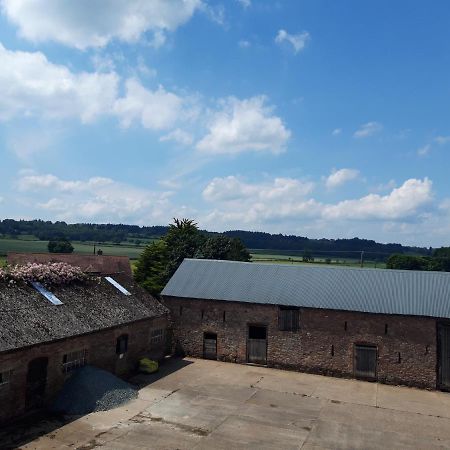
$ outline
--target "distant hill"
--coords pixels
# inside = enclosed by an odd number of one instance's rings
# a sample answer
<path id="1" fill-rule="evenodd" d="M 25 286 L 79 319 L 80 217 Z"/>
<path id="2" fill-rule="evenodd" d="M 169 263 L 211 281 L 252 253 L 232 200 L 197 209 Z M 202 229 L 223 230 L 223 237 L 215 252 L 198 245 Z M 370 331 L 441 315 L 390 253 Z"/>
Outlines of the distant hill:
<path id="1" fill-rule="evenodd" d="M 422 255 L 427 255 L 431 254 L 431 249 L 419 247 L 412 247 L 394 243 L 383 244 L 371 240 L 355 238 L 349 239 L 310 239 L 306 237 L 291 235 L 275 234 L 271 234 L 263 232 L 254 232 L 238 230 L 224 232 L 227 236 L 240 238 L 248 248 L 252 249 L 288 251 L 309 251 L 314 254 L 341 257 L 355 258 L 355 253 L 363 251 L 374 259 L 385 259 L 385 257 L 393 253 L 408 253 Z"/>
<path id="2" fill-rule="evenodd" d="M 355 253 L 363 251 L 375 259 L 386 259 L 391 253 L 408 253 L 420 255 L 430 255 L 432 249 L 406 246 L 394 243 L 384 244 L 371 240 L 355 238 L 351 239 L 310 239 L 306 237 L 299 236 L 237 230 L 224 232 L 227 236 L 240 238 L 248 249 L 267 250 L 285 252 L 297 251 L 301 252 L 306 250 L 314 254 L 320 254 L 338 257 L 355 257 Z M 87 223 L 69 224 L 59 221 L 55 222 L 39 220 L 21 220 L 5 219 L 0 221 L 0 236 L 8 237 L 33 236 L 40 240 L 67 239 L 71 241 L 106 242 L 142 241 L 159 238 L 167 232 L 168 226 L 143 226 L 120 224 L 93 224 Z"/>

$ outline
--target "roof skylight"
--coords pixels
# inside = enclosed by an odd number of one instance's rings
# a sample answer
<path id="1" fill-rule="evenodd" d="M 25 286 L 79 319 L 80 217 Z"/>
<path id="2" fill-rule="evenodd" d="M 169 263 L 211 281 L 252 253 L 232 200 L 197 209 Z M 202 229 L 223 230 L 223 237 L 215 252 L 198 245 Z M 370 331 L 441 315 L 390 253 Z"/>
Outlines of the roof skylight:
<path id="1" fill-rule="evenodd" d="M 61 305 L 63 304 L 53 293 L 44 288 L 43 285 L 39 282 L 34 281 L 29 283 L 41 294 L 49 301 L 54 305 Z"/>
<path id="2" fill-rule="evenodd" d="M 112 278 L 110 277 L 105 277 L 106 280 L 114 286 L 121 292 L 126 295 L 131 295 L 131 293 L 127 290 L 125 288 Z"/>

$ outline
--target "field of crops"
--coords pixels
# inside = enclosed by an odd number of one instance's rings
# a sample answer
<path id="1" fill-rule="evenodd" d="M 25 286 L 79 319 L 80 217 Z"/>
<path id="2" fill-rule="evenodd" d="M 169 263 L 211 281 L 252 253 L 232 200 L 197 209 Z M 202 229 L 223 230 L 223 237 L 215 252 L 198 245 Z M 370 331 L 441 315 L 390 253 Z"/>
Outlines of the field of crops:
<path id="1" fill-rule="evenodd" d="M 335 265 L 351 267 L 360 267 L 360 261 L 358 257 L 354 259 L 329 257 L 315 257 L 313 262 L 306 263 L 302 260 L 302 256 L 299 252 L 277 251 L 271 251 L 251 250 L 252 261 L 264 263 L 289 264 L 302 264 Z M 35 239 L 31 236 L 25 236 L 18 239 L 0 239 L 0 266 L 5 260 L 6 254 L 11 251 L 16 252 L 47 252 L 47 241 L 40 241 Z M 127 256 L 132 260 L 136 260 L 145 248 L 145 243 L 136 245 L 124 242 L 120 244 L 107 243 L 101 244 L 96 244 L 96 250 L 101 249 L 104 255 Z M 94 243 L 71 242 L 74 247 L 74 253 L 81 254 L 93 254 L 94 250 Z M 380 261 L 364 260 L 364 267 L 368 267 L 385 268 L 385 263 Z"/>
<path id="2" fill-rule="evenodd" d="M 48 241 L 15 239 L 0 239 L 0 258 L 4 257 L 9 252 L 47 252 Z M 119 244 L 106 243 L 104 244 L 96 244 L 96 249 L 101 249 L 104 255 L 127 256 L 133 259 L 137 259 L 145 247 L 142 245 L 139 246 L 127 244 Z M 86 243 L 72 242 L 74 249 L 74 253 L 83 254 L 93 254 L 94 246 L 92 243 Z"/>
<path id="3" fill-rule="evenodd" d="M 271 253 L 262 253 L 258 252 L 256 253 L 251 253 L 253 262 L 283 264 L 295 264 L 330 265 L 346 267 L 361 267 L 360 259 L 338 258 L 315 257 L 313 262 L 304 262 L 302 258 L 299 254 L 294 252 L 290 255 L 283 252 L 283 254 Z M 368 268 L 385 268 L 386 266 L 384 262 L 369 260 L 364 260 L 363 267 Z"/>

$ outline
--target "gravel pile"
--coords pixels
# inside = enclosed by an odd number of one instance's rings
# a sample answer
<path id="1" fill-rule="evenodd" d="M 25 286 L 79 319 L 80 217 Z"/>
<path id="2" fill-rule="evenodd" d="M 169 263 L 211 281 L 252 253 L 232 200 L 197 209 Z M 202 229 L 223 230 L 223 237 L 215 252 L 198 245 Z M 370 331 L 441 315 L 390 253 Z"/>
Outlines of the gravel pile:
<path id="1" fill-rule="evenodd" d="M 119 406 L 138 396 L 137 390 L 133 386 L 118 378 L 109 372 L 90 366 L 86 366 L 76 370 L 72 376 L 66 381 L 53 406 L 53 411 L 69 415 L 82 415 L 97 411 L 105 411 Z"/>

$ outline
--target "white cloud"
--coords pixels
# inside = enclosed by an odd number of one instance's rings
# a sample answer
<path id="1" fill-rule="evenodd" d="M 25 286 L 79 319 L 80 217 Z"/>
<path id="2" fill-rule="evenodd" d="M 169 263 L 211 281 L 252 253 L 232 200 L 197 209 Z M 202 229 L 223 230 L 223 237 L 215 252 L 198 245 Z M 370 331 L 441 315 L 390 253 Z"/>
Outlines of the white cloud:
<path id="1" fill-rule="evenodd" d="M 140 39 L 145 32 L 153 32 L 152 44 L 156 46 L 163 45 L 165 38 L 165 33 L 172 32 L 191 19 L 196 11 L 203 7 L 202 0 L 128 0 L 124 1 L 110 0 L 79 0 L 75 1 L 49 0 L 1 0 L 2 10 L 11 22 L 18 26 L 20 35 L 33 42 L 54 41 L 80 49 L 91 47 L 105 47 L 111 40 L 116 39 L 126 42 L 135 42 Z"/>
<path id="2" fill-rule="evenodd" d="M 450 136 L 439 136 L 435 138 L 435 142 L 436 142 L 441 145 L 443 145 L 449 143 L 450 143 Z"/>
<path id="3" fill-rule="evenodd" d="M 214 206 L 213 210 L 206 213 L 201 219 L 203 226 L 226 229 L 245 226 L 252 229 L 264 227 L 273 229 L 273 223 L 280 223 L 279 227 L 286 232 L 294 227 L 305 226 L 312 230 L 316 227 L 330 231 L 338 227 L 344 229 L 350 225 L 355 228 L 361 230 L 361 225 L 355 226 L 356 222 L 372 224 L 378 221 L 385 222 L 418 221 L 433 200 L 432 184 L 429 179 L 409 179 L 386 195 L 370 194 L 355 200 L 346 200 L 333 204 L 322 203 L 310 195 L 314 187 L 313 183 L 290 178 L 277 178 L 272 180 L 254 183 L 245 182 L 234 176 L 212 179 L 203 191 L 203 198 Z"/>
<path id="4" fill-rule="evenodd" d="M 361 126 L 357 131 L 356 130 L 353 136 L 356 138 L 364 138 L 372 136 L 380 132 L 383 128 L 383 127 L 380 123 L 373 121 L 372 121 L 362 125 Z"/>
<path id="5" fill-rule="evenodd" d="M 342 201 L 334 205 L 325 205 L 323 209 L 323 217 L 327 219 L 346 219 L 365 220 L 372 219 L 397 220 L 414 216 L 420 208 L 430 203 L 432 199 L 432 182 L 427 178 L 422 180 L 418 179 L 410 179 L 404 182 L 402 186 L 394 189 L 388 194 L 383 196 L 376 194 L 370 194 L 359 199 Z"/>
<path id="6" fill-rule="evenodd" d="M 162 142 L 168 141 L 172 141 L 180 145 L 185 146 L 191 146 L 194 140 L 193 136 L 189 133 L 181 129 L 176 129 L 166 135 L 162 136 L 159 140 Z"/>
<path id="7" fill-rule="evenodd" d="M 251 0 L 237 0 L 240 5 L 245 9 L 249 8 L 251 5 Z"/>
<path id="8" fill-rule="evenodd" d="M 238 43 L 239 47 L 244 48 L 249 48 L 251 45 L 250 41 L 246 40 L 240 40 Z"/>
<path id="9" fill-rule="evenodd" d="M 33 157 L 39 155 L 55 146 L 59 141 L 63 132 L 53 125 L 52 127 L 40 127 L 14 129 L 10 131 L 10 135 L 6 139 L 6 144 L 9 150 L 13 152 L 18 158 L 24 161 L 29 162 L 33 160 Z"/>
<path id="10" fill-rule="evenodd" d="M 421 147 L 417 150 L 417 155 L 423 157 L 423 156 L 427 156 L 430 152 L 431 150 L 431 146 L 432 145 L 428 144 Z"/>
<path id="11" fill-rule="evenodd" d="M 32 205 L 42 211 L 50 212 L 53 216 L 63 220 L 85 220 L 101 222 L 118 221 L 128 221 L 132 223 L 144 223 L 149 220 L 164 223 L 170 219 L 173 209 L 169 201 L 171 192 L 157 192 L 128 185 L 109 178 L 99 177 L 93 177 L 86 180 L 64 180 L 52 174 L 43 175 L 37 174 L 20 175 L 18 182 L 18 188 L 20 192 L 37 196 Z"/>
<path id="12" fill-rule="evenodd" d="M 126 95 L 115 102 L 114 111 L 120 119 L 122 126 L 128 127 L 135 121 L 139 121 L 146 128 L 156 130 L 163 130 L 174 126 L 183 114 L 184 100 L 176 94 L 166 91 L 161 85 L 157 89 L 153 91 L 146 89 L 137 79 L 131 78 L 126 81 Z"/>
<path id="13" fill-rule="evenodd" d="M 334 136 L 337 136 L 341 134 L 342 133 L 342 129 L 341 128 L 337 128 L 333 130 L 331 134 Z"/>
<path id="14" fill-rule="evenodd" d="M 221 109 L 212 115 L 208 134 L 199 141 L 196 146 L 199 151 L 212 154 L 234 154 L 247 151 L 268 151 L 274 153 L 282 152 L 291 134 L 279 117 L 273 114 L 273 108 L 266 105 L 266 99 L 263 95 L 247 99 L 241 100 L 231 97 L 220 102 Z"/>
<path id="15" fill-rule="evenodd" d="M 344 184 L 349 181 L 353 180 L 359 177 L 359 171 L 354 169 L 344 168 L 339 170 L 333 170 L 331 174 L 327 177 L 325 183 L 327 188 L 335 188 Z"/>
<path id="16" fill-rule="evenodd" d="M 290 178 L 276 178 L 268 182 L 252 184 L 246 183 L 233 176 L 229 176 L 223 178 L 217 177 L 212 180 L 203 191 L 203 197 L 208 201 L 231 201 L 236 199 L 249 198 L 262 200 L 277 201 L 282 198 L 290 197 L 291 196 L 295 198 L 303 197 L 308 194 L 313 190 L 314 186 L 313 182 L 306 182 Z"/>
<path id="17" fill-rule="evenodd" d="M 284 29 L 280 29 L 277 34 L 275 38 L 275 42 L 279 44 L 286 42 L 290 43 L 293 47 L 295 55 L 296 54 L 303 50 L 308 42 L 309 42 L 311 38 L 310 34 L 306 31 L 296 34 L 290 34 L 286 31 Z"/>
<path id="18" fill-rule="evenodd" d="M 118 76 L 114 73 L 90 73 L 86 72 L 74 73 L 64 66 L 53 64 L 40 52 L 9 51 L 0 44 L 0 59 L 2 66 L 0 73 L 0 120 L 5 120 L 18 116 L 32 116 L 52 118 L 78 117 L 83 122 L 91 122 L 99 115 L 109 113 L 116 99 L 118 84 Z"/>

